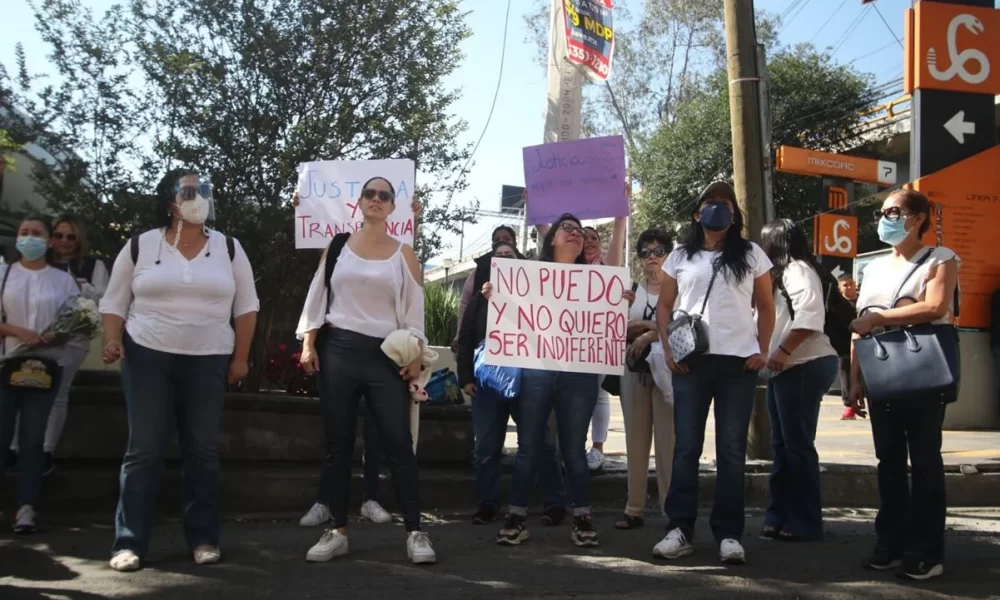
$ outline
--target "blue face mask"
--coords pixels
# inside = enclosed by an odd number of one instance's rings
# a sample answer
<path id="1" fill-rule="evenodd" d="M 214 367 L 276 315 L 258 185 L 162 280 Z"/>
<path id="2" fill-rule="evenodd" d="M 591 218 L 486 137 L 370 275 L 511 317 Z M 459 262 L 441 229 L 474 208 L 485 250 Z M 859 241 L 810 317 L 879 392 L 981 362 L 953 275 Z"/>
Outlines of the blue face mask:
<path id="1" fill-rule="evenodd" d="M 879 220 L 877 228 L 877 233 L 879 238 L 882 242 L 894 247 L 901 243 L 909 235 L 905 228 L 905 218 L 901 217 L 894 221 L 889 220 L 883 216 Z"/>
<path id="2" fill-rule="evenodd" d="M 700 210 L 700 224 L 706 229 L 710 231 L 718 232 L 726 230 L 732 223 L 732 215 L 729 209 L 724 203 L 708 203 Z"/>
<path id="3" fill-rule="evenodd" d="M 44 256 L 48 248 L 47 241 L 43 238 L 31 236 L 19 236 L 16 242 L 16 248 L 21 255 L 29 261 L 34 261 Z"/>

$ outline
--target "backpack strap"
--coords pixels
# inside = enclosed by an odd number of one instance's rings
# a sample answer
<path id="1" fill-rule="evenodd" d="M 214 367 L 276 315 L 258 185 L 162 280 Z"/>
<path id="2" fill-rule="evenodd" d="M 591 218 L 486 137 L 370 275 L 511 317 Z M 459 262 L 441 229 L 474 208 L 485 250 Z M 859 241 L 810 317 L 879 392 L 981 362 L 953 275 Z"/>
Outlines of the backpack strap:
<path id="1" fill-rule="evenodd" d="M 327 254 L 325 258 L 324 280 L 327 296 L 327 308 L 329 311 L 329 306 L 332 301 L 331 278 L 340 255 L 351 234 L 346 232 L 335 235 L 328 248 Z"/>
<path id="2" fill-rule="evenodd" d="M 229 236 L 226 236 L 226 242 L 229 258 L 231 262 L 234 260 L 235 254 L 235 239 Z"/>
<path id="3" fill-rule="evenodd" d="M 14 263 L 7 263 L 5 270 L 4 275 L 0 284 L 0 323 L 5 324 L 7 323 L 7 317 L 3 302 L 3 298 L 10 273 Z M 6 354 L 6 336 L 0 337 L 0 354 Z"/>
<path id="4" fill-rule="evenodd" d="M 777 284 L 778 289 L 782 295 L 788 307 L 790 315 L 792 322 L 795 318 L 795 313 L 790 296 L 784 286 L 782 281 L 778 281 Z"/>
<path id="5" fill-rule="evenodd" d="M 134 266 L 137 265 L 139 254 L 139 234 L 131 238 L 129 242 L 130 246 L 130 250 L 132 261 Z"/>

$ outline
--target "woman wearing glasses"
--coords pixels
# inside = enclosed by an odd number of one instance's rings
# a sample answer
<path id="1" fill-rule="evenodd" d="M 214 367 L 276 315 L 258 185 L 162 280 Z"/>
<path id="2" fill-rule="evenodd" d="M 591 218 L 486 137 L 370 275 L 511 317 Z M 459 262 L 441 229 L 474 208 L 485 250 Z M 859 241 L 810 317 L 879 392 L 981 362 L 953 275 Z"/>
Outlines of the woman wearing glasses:
<path id="1" fill-rule="evenodd" d="M 655 461 L 659 506 L 662 512 L 669 489 L 672 467 L 674 437 L 673 398 L 664 396 L 663 392 L 655 385 L 645 358 L 652 343 L 658 341 L 655 313 L 664 274 L 662 268 L 665 258 L 672 249 L 672 241 L 665 231 L 650 228 L 639 235 L 635 249 L 643 269 L 643 280 L 635 286 L 635 298 L 629 309 L 628 340 L 628 368 L 622 377 L 621 401 L 626 437 L 628 484 L 628 498 L 624 515 L 616 524 L 617 529 L 633 529 L 643 526 L 648 483 L 648 472 L 651 443 L 655 449 Z"/>
<path id="2" fill-rule="evenodd" d="M 109 272 L 102 258 L 87 254 L 86 232 L 82 222 L 71 216 L 64 216 L 55 221 L 51 238 L 52 266 L 68 272 L 75 278 L 84 297 L 99 301 L 108 285 Z M 65 347 L 63 369 L 58 392 L 49 415 L 44 444 L 45 474 L 53 471 L 53 454 L 61 436 L 66 422 L 69 394 L 75 376 L 90 350 L 90 340 L 69 342 Z M 7 465 L 12 467 L 18 463 L 18 453 L 15 435 Z"/>
<path id="3" fill-rule="evenodd" d="M 110 567 L 117 571 L 138 571 L 148 551 L 165 456 L 174 423 L 183 459 L 183 526 L 187 543 L 197 564 L 212 564 L 221 560 L 219 507 L 220 479 L 217 439 L 226 386 L 244 378 L 259 305 L 251 265 L 239 242 L 204 226 L 210 215 L 211 188 L 192 170 L 170 171 L 157 185 L 153 229 L 133 238 L 117 256 L 106 294 L 101 303 L 105 341 L 103 357 L 107 364 L 121 359 L 129 438 L 120 476 L 120 495 L 115 520 L 116 535 Z"/>

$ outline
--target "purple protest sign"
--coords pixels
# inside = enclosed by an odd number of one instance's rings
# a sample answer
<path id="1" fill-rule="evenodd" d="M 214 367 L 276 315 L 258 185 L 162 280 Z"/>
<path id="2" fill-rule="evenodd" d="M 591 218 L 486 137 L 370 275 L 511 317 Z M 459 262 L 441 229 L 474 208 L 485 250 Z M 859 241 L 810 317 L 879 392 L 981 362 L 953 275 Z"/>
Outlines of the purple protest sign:
<path id="1" fill-rule="evenodd" d="M 529 225 L 551 223 L 564 213 L 569 212 L 581 219 L 591 219 L 628 216 L 628 199 L 626 193 L 624 140 L 622 136 L 610 136 L 539 145 L 523 148 L 525 183 L 528 194 L 527 221 Z"/>

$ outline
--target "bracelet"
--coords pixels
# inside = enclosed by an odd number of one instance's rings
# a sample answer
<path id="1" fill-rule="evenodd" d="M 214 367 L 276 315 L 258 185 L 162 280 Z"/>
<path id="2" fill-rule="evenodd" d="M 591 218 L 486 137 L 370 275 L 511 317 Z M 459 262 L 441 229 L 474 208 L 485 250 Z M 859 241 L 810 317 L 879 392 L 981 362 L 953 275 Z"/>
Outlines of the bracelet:
<path id="1" fill-rule="evenodd" d="M 779 345 L 778 348 L 780 351 L 789 356 L 791 355 L 791 352 L 786 349 L 783 345 Z"/>

